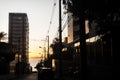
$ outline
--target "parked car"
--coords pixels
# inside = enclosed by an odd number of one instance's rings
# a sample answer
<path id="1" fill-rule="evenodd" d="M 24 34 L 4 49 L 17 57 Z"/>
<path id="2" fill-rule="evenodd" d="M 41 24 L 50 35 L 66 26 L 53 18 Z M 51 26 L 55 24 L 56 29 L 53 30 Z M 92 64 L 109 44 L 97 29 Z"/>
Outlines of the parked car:
<path id="1" fill-rule="evenodd" d="M 52 69 L 47 67 L 42 67 L 42 68 L 38 70 L 38 80 L 53 80 L 54 76 Z"/>

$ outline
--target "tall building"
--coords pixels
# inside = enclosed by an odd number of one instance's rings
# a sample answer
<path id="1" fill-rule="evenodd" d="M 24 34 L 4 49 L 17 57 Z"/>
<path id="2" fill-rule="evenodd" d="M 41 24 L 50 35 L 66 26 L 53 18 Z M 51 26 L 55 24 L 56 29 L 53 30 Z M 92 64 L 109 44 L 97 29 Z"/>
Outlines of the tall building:
<path id="1" fill-rule="evenodd" d="M 9 43 L 13 44 L 17 49 L 17 53 L 19 57 L 18 56 L 19 60 L 19 61 L 27 63 L 29 62 L 28 58 L 29 59 L 28 51 L 29 53 L 29 27 L 28 18 L 26 13 L 9 13 Z"/>

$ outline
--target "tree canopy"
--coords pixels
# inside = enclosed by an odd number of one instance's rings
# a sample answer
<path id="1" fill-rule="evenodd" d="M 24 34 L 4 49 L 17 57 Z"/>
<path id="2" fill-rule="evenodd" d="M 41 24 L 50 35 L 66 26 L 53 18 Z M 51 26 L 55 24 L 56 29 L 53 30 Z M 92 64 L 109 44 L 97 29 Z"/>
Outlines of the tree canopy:
<path id="1" fill-rule="evenodd" d="M 0 32 L 0 43 L 1 41 L 7 34 L 4 32 Z"/>

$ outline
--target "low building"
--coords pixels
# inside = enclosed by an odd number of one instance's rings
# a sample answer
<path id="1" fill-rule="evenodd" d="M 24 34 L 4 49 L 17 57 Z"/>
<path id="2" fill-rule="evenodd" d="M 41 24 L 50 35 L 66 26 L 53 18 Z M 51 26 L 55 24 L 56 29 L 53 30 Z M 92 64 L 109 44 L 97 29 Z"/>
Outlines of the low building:
<path id="1" fill-rule="evenodd" d="M 3 42 L 0 42 L 0 67 L 1 69 L 0 74 L 6 74 L 10 72 L 10 62 L 14 60 L 15 58 L 15 50 L 12 44 L 7 43 Z"/>

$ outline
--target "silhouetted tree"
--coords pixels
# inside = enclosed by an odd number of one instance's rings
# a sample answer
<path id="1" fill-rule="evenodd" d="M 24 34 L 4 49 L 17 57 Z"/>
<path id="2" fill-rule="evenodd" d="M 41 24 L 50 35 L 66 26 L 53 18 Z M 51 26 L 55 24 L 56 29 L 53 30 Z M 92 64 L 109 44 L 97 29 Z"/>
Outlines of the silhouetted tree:
<path id="1" fill-rule="evenodd" d="M 59 39 L 58 38 L 54 38 L 53 42 L 50 46 L 52 49 L 54 54 L 61 52 L 60 51 Z"/>
<path id="2" fill-rule="evenodd" d="M 4 32 L 0 32 L 0 43 L 1 41 L 5 36 L 7 34 Z"/>

